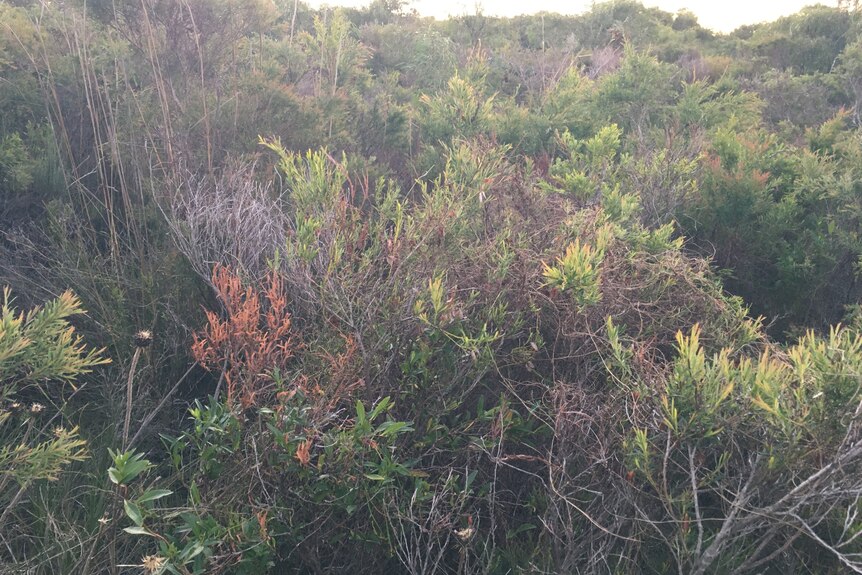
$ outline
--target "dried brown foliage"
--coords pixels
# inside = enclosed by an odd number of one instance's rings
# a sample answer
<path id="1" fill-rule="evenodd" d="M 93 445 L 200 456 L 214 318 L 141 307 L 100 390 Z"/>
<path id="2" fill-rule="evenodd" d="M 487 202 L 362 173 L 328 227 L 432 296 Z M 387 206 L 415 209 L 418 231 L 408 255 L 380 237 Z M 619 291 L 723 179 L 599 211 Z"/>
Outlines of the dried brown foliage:
<path id="1" fill-rule="evenodd" d="M 226 400 L 231 407 L 238 401 L 243 410 L 259 403 L 259 394 L 267 387 L 272 369 L 284 369 L 293 357 L 300 343 L 292 328 L 291 315 L 287 308 L 287 301 L 280 276 L 273 271 L 268 274 L 262 288 L 244 286 L 240 277 L 227 267 L 219 265 L 213 269 L 212 281 L 225 310 L 223 315 L 207 310 L 207 324 L 200 333 L 195 335 L 192 350 L 195 360 L 209 371 L 221 369 L 226 386 Z"/>

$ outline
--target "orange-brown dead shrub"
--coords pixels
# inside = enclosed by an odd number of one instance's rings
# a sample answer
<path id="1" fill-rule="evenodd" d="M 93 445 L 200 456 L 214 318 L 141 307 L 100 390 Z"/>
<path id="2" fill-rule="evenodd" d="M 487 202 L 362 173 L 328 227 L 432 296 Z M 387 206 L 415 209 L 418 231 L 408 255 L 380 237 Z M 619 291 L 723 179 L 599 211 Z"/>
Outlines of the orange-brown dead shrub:
<path id="1" fill-rule="evenodd" d="M 281 278 L 276 272 L 268 272 L 262 289 L 243 285 L 240 277 L 227 267 L 219 265 L 213 270 L 212 281 L 224 307 L 224 315 L 206 310 L 207 324 L 200 333 L 195 334 L 192 350 L 195 360 L 207 370 L 223 370 L 228 405 L 233 406 L 238 400 L 243 410 L 257 404 L 261 393 L 270 379 L 269 373 L 274 369 L 285 369 L 300 344 L 291 329 L 292 323 Z"/>

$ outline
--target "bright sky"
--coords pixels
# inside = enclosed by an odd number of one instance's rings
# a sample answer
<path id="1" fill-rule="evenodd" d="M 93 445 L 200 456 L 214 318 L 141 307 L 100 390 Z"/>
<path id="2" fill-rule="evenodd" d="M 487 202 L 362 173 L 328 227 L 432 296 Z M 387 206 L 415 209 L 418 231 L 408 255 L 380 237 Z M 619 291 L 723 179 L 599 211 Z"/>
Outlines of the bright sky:
<path id="1" fill-rule="evenodd" d="M 702 26 L 727 33 L 742 25 L 774 20 L 781 16 L 792 14 L 807 5 L 816 4 L 818 0 L 643 0 L 644 5 L 659 8 L 672 13 L 684 8 L 696 14 Z M 482 13 L 487 15 L 508 16 L 545 11 L 572 14 L 578 14 L 589 10 L 593 2 L 588 0 L 479 0 Z M 408 8 L 415 8 L 420 14 L 443 19 L 450 15 L 474 14 L 476 10 L 476 0 L 414 0 L 408 3 Z M 359 7 L 368 4 L 371 0 L 313 0 L 309 3 L 316 7 L 322 4 Z M 821 3 L 833 6 L 837 5 L 837 0 L 820 0 Z"/>

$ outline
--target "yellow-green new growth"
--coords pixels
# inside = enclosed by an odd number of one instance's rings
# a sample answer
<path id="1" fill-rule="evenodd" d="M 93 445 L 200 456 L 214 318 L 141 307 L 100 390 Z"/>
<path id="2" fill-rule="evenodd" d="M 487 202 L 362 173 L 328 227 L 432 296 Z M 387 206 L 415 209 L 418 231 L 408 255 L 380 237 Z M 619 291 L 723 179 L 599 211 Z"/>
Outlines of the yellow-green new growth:
<path id="1" fill-rule="evenodd" d="M 554 266 L 544 264 L 543 276 L 545 280 L 545 286 L 571 295 L 579 305 L 584 306 L 598 303 L 601 297 L 600 288 L 600 266 L 604 257 L 604 251 L 593 247 L 589 244 L 581 244 L 579 237 L 575 242 L 569 244 L 563 257 L 558 257 Z"/>
<path id="2" fill-rule="evenodd" d="M 37 307 L 27 313 L 17 311 L 12 305 L 10 291 L 7 287 L 3 292 L 2 306 L 0 306 L 0 380 L 5 385 L 17 385 L 53 379 L 69 381 L 99 365 L 109 363 L 110 359 L 102 357 L 103 350 L 88 350 L 66 318 L 83 313 L 79 299 L 68 291 L 41 307 Z"/>

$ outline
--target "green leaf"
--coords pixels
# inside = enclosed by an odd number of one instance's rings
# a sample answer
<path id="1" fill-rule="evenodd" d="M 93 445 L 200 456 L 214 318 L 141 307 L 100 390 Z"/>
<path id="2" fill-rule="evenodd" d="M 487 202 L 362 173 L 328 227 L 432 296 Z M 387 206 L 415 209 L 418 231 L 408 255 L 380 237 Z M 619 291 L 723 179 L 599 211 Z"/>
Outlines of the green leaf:
<path id="1" fill-rule="evenodd" d="M 142 526 L 143 522 L 143 517 L 140 509 L 136 503 L 125 499 L 124 503 L 124 507 L 126 515 L 138 526 Z"/>
<path id="2" fill-rule="evenodd" d="M 412 429 L 407 422 L 391 421 L 385 421 L 375 430 L 375 434 L 381 434 L 385 436 L 391 436 L 401 432 L 411 431 Z"/>
<path id="3" fill-rule="evenodd" d="M 469 472 L 465 478 L 465 484 L 464 489 L 465 493 L 469 491 L 472 484 L 479 470 L 474 470 Z"/>
<path id="4" fill-rule="evenodd" d="M 180 556 L 184 561 L 188 561 L 201 554 L 205 549 L 204 545 L 197 541 L 191 541 L 185 547 L 180 554 Z"/>
<path id="5" fill-rule="evenodd" d="M 144 527 L 138 526 L 132 526 L 122 529 L 127 533 L 134 535 L 143 535 L 154 536 L 154 534 Z"/>
<path id="6" fill-rule="evenodd" d="M 143 458 L 143 454 L 135 453 L 134 451 L 116 452 L 108 450 L 113 460 L 113 465 L 108 471 L 110 480 L 117 484 L 126 484 L 138 475 L 153 466 L 150 462 Z"/>
<path id="7" fill-rule="evenodd" d="M 366 416 L 366 411 L 364 406 L 361 401 L 357 400 L 356 404 L 357 424 L 358 425 L 364 424 L 367 421 Z"/>
<path id="8" fill-rule="evenodd" d="M 153 489 L 145 492 L 137 499 L 137 503 L 140 504 L 147 502 L 154 501 L 172 494 L 173 492 L 169 490 L 161 489 Z"/>
<path id="9" fill-rule="evenodd" d="M 197 505 L 201 503 L 201 498 L 199 490 L 196 483 L 192 482 L 189 489 L 189 498 L 192 505 Z"/>
<path id="10" fill-rule="evenodd" d="M 388 409 L 391 405 L 391 398 L 388 396 L 386 396 L 375 406 L 371 413 L 369 417 L 369 421 L 373 421 L 383 412 Z"/>
<path id="11" fill-rule="evenodd" d="M 536 525 L 529 523 L 524 523 L 517 528 L 513 530 L 508 531 L 506 536 L 508 540 L 509 539 L 513 538 L 518 535 L 522 533 L 537 529 Z"/>
<path id="12" fill-rule="evenodd" d="M 364 474 L 365 477 L 370 480 L 375 481 L 385 481 L 386 477 L 382 475 L 378 474 Z"/>

